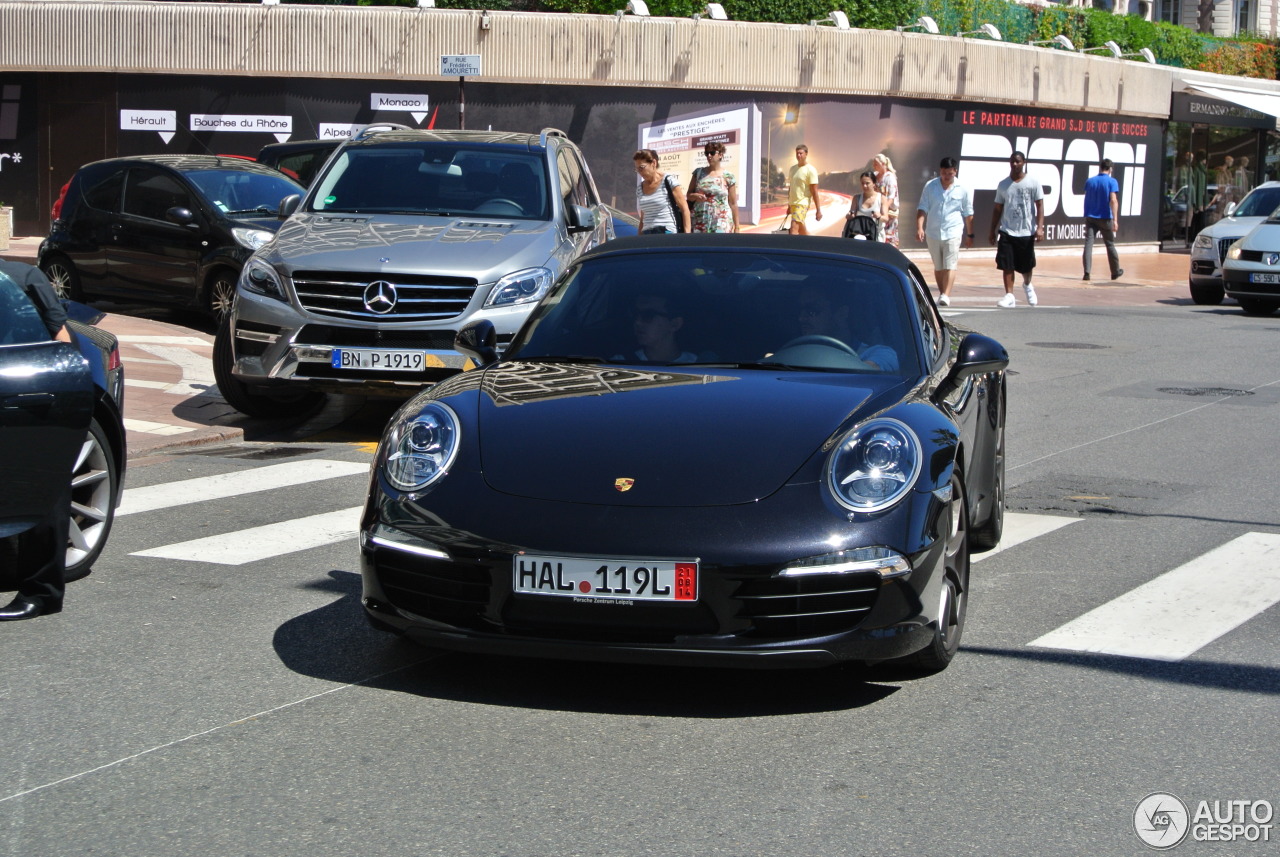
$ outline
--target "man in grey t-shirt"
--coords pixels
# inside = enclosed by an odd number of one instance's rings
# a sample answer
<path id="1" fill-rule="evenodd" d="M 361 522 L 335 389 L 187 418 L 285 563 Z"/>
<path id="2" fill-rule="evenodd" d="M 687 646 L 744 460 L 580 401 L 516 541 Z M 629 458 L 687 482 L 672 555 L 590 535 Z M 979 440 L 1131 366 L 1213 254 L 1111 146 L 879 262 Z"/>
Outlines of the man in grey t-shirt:
<path id="1" fill-rule="evenodd" d="M 992 218 L 989 241 L 997 247 L 996 266 L 1002 271 L 1005 294 L 997 303 L 999 307 L 1010 308 L 1016 305 L 1013 289 L 1015 271 L 1022 274 L 1024 291 L 1029 305 L 1036 306 L 1038 302 L 1032 282 L 1032 272 L 1036 263 L 1033 243 L 1044 239 L 1043 189 L 1041 183 L 1026 172 L 1026 159 L 1024 153 L 1017 151 L 1010 158 L 1011 175 L 998 184 Z"/>

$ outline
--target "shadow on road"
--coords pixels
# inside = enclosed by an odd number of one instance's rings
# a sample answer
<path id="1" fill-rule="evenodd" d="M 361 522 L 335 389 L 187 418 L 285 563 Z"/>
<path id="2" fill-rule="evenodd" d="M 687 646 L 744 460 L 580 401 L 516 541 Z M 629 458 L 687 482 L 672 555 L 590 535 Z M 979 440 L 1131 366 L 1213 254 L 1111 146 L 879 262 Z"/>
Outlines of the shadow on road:
<path id="1" fill-rule="evenodd" d="M 1102 671 L 1160 682 L 1271 695 L 1280 695 L 1280 670 L 1271 667 L 1208 661 L 1191 661 L 1169 662 L 1104 654 L 1030 649 L 1011 649 L 962 646 L 962 653 L 988 655 L 1047 664 L 1058 664 Z"/>
<path id="2" fill-rule="evenodd" d="M 288 620 L 278 628 L 272 643 L 283 664 L 296 672 L 321 679 L 434 698 L 489 705 L 606 714 L 700 718 L 733 718 L 787 715 L 853 709 L 873 704 L 896 692 L 897 686 L 872 682 L 878 674 L 843 668 L 812 670 L 742 670 L 657 667 L 491 657 L 432 652 L 368 627 L 360 605 L 361 583 L 357 573 L 333 569 L 328 578 L 311 586 L 342 596 L 329 605 Z"/>

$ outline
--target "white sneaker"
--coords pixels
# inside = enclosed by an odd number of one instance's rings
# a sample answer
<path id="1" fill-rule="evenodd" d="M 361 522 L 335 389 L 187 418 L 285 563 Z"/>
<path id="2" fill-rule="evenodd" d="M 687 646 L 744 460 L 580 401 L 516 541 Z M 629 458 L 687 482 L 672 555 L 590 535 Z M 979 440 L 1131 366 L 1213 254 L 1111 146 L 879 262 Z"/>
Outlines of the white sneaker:
<path id="1" fill-rule="evenodd" d="M 951 301 L 948 295 L 944 294 L 940 294 L 938 300 L 939 306 L 950 306 Z"/>
<path id="2" fill-rule="evenodd" d="M 1007 293 L 997 302 L 997 306 L 1003 308 L 1011 308 L 1016 306 L 1016 299 L 1012 293 Z"/>
<path id="3" fill-rule="evenodd" d="M 1028 304 L 1033 307 L 1037 306 L 1038 302 L 1037 296 L 1034 288 L 1031 283 L 1024 283 L 1023 286 Z"/>

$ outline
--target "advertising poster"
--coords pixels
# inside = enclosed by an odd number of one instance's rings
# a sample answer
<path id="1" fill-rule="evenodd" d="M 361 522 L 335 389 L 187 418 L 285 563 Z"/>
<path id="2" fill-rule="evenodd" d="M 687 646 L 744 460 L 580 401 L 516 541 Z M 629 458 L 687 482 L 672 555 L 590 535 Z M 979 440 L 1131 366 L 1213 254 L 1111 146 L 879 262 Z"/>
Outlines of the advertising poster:
<path id="1" fill-rule="evenodd" d="M 1157 241 L 1161 230 L 1163 122 L 1103 113 L 1083 114 L 1029 107 L 877 98 L 736 93 L 728 100 L 723 92 L 632 87 L 578 87 L 485 83 L 483 76 L 467 79 L 467 128 L 535 133 L 547 128 L 561 129 L 580 145 L 604 203 L 635 213 L 636 177 L 632 156 L 636 148 L 656 148 L 666 169 L 687 184 L 695 168 L 703 164 L 702 145 L 716 139 L 727 147 L 726 167 L 737 176 L 741 220 L 745 230 L 771 231 L 783 223 L 787 178 L 797 144 L 806 144 L 819 177 L 823 219 L 811 207 L 807 224 L 812 234 L 839 235 L 863 173 L 878 152 L 889 156 L 898 180 L 902 249 L 923 249 L 915 240 L 915 209 L 922 189 L 945 155 L 960 160 L 959 182 L 974 192 L 977 246 L 985 246 L 997 182 L 1008 175 L 1008 159 L 1014 150 L 1026 153 L 1029 171 L 1045 188 L 1046 245 L 1080 245 L 1083 240 L 1083 187 L 1101 157 L 1111 157 L 1121 189 L 1121 232 L 1128 241 Z M 254 155 L 266 143 L 340 136 L 373 121 L 397 121 L 417 128 L 456 128 L 458 85 L 452 81 L 298 80 L 231 77 L 156 78 L 116 76 L 121 122 L 117 148 L 101 157 L 160 152 Z M 0 189 L 12 165 L 4 161 Z"/>
<path id="2" fill-rule="evenodd" d="M 639 147 L 658 151 L 662 172 L 679 176 L 687 194 L 694 169 L 708 165 L 703 151 L 706 143 L 719 142 L 727 147 L 721 168 L 734 175 L 739 183 L 739 215 L 742 223 L 758 223 L 760 219 L 760 198 L 758 194 L 743 193 L 742 188 L 759 187 L 760 164 L 758 158 L 759 144 L 760 110 L 756 105 L 734 105 L 714 110 L 676 116 L 661 123 L 643 123 L 639 129 Z"/>

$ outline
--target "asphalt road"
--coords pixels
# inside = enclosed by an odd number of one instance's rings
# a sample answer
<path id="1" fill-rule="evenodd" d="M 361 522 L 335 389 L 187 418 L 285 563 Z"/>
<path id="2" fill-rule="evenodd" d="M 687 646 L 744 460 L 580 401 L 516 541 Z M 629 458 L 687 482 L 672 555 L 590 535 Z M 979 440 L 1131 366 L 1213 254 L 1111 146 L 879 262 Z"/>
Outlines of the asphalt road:
<path id="1" fill-rule="evenodd" d="M 1134 830 L 1134 809 L 1150 793 L 1169 792 L 1195 813 L 1199 801 L 1263 801 L 1279 806 L 1280 609 L 1265 603 L 1280 573 L 1280 482 L 1276 478 L 1280 318 L 1248 318 L 1233 307 L 1154 306 L 958 312 L 958 320 L 1002 340 L 1010 350 L 1009 538 L 977 565 L 961 655 L 944 674 L 914 680 L 885 671 L 767 672 L 703 671 L 437 656 L 368 629 L 360 614 L 353 511 L 363 499 L 369 453 L 358 438 L 311 437 L 192 450 L 131 460 L 126 508 L 92 577 L 71 585 L 64 614 L 0 627 L 0 855 L 446 855 L 450 857 L 934 855 L 1123 855 L 1149 852 Z M 1276 854 L 1278 833 L 1268 843 L 1183 841 L 1176 854 Z M 296 477 L 296 462 L 317 481 L 263 488 Z M 1142 655 L 1107 654 L 1129 645 Z"/>

